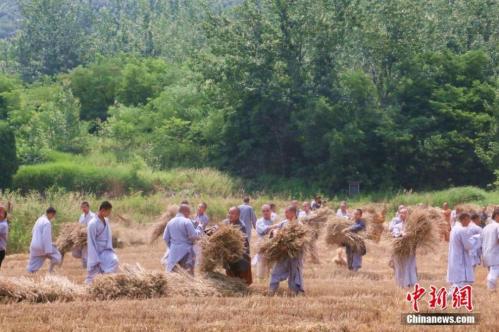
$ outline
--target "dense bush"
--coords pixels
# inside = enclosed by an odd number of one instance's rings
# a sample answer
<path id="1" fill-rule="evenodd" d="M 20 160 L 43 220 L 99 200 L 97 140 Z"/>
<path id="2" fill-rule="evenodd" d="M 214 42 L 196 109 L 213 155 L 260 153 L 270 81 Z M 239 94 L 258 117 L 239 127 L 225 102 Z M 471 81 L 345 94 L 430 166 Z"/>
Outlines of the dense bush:
<path id="1" fill-rule="evenodd" d="M 124 167 L 98 167 L 87 164 L 79 164 L 71 162 L 55 162 L 42 164 L 22 166 L 14 177 L 13 182 L 13 187 L 24 192 L 32 190 L 44 191 L 49 188 L 54 187 L 58 187 L 63 188 L 69 191 L 84 192 L 90 192 L 98 194 L 106 193 L 112 195 L 120 195 L 130 191 L 149 191 L 153 188 L 137 177 L 137 173 L 131 169 Z"/>

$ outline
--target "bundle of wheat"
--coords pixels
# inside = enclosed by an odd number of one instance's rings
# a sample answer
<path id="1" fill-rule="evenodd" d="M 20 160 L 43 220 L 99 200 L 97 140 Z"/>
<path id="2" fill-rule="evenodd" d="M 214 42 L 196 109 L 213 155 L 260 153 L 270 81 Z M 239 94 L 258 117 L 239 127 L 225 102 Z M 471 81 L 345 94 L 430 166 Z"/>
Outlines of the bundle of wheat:
<path id="1" fill-rule="evenodd" d="M 430 250 L 433 249 L 439 237 L 440 225 L 440 218 L 435 214 L 435 210 L 431 211 L 426 208 L 416 208 L 410 213 L 405 225 L 404 234 L 402 237 L 395 238 L 393 242 L 393 254 L 400 257 L 406 257 L 415 254 L 417 248 Z"/>
<path id="2" fill-rule="evenodd" d="M 343 218 L 331 217 L 328 222 L 326 232 L 326 243 L 329 245 L 345 246 L 349 246 L 354 252 L 361 254 L 366 254 L 366 249 L 365 242 L 361 236 L 355 233 L 348 231 L 343 231 L 351 225 L 351 223 Z"/>
<path id="3" fill-rule="evenodd" d="M 461 210 L 459 211 L 464 212 L 471 214 L 475 214 L 479 213 L 483 209 L 480 205 L 469 203 L 462 203 L 464 204 L 459 204 L 455 206 L 456 211 L 457 210 Z"/>
<path id="4" fill-rule="evenodd" d="M 249 292 L 248 286 L 245 281 L 239 278 L 229 277 L 220 273 L 216 272 L 207 272 L 203 277 L 204 279 L 210 287 L 216 289 L 220 296 L 243 296 L 248 294 Z"/>
<path id="5" fill-rule="evenodd" d="M 263 255 L 269 264 L 288 258 L 295 258 L 304 255 L 310 247 L 311 235 L 307 228 L 298 222 L 292 222 L 285 227 L 279 230 L 274 237 L 265 240 L 260 248 L 259 254 Z"/>
<path id="6" fill-rule="evenodd" d="M 63 256 L 74 248 L 83 248 L 87 243 L 87 231 L 86 226 L 78 223 L 68 223 L 63 225 L 60 231 L 56 241 L 56 245 L 59 250 Z"/>
<path id="7" fill-rule="evenodd" d="M 168 282 L 167 293 L 168 296 L 194 296 L 207 297 L 242 296 L 248 294 L 249 290 L 247 285 L 243 280 L 226 276 L 216 272 L 209 272 L 201 275 L 201 277 L 194 277 L 186 272 L 185 270 L 180 269 L 174 273 L 167 273 L 166 276 Z"/>
<path id="8" fill-rule="evenodd" d="M 0 279 L 0 303 L 27 302 L 34 303 L 57 302 L 67 302 L 74 301 L 79 298 L 84 298 L 84 287 L 75 284 L 64 277 L 48 275 L 37 281 L 25 277 L 8 279 L 4 278 Z"/>
<path id="9" fill-rule="evenodd" d="M 239 228 L 231 225 L 221 225 L 215 230 L 211 236 L 206 236 L 201 239 L 200 244 L 202 251 L 200 269 L 205 272 L 212 272 L 218 265 L 222 265 L 225 263 L 234 263 L 243 257 L 244 251 L 245 240 L 243 235 Z"/>
<path id="10" fill-rule="evenodd" d="M 366 238 L 374 241 L 378 243 L 379 242 L 384 231 L 384 227 L 385 217 L 387 210 L 387 204 L 371 204 L 366 206 L 362 207 L 363 213 L 363 218 L 366 222 L 367 233 Z"/>
<path id="11" fill-rule="evenodd" d="M 166 226 L 171 219 L 175 217 L 178 211 L 179 207 L 176 205 L 170 205 L 167 209 L 167 211 L 162 214 L 158 219 L 158 220 L 153 226 L 151 234 L 150 243 L 152 243 L 157 239 L 162 237 L 165 230 Z"/>
<path id="12" fill-rule="evenodd" d="M 108 300 L 120 298 L 131 298 L 140 299 L 160 297 L 166 295 L 167 285 L 167 280 L 164 272 L 154 272 L 146 271 L 138 264 L 134 266 L 123 265 L 123 273 L 113 274 L 103 274 L 95 278 L 89 289 L 89 294 L 91 298 L 99 300 Z"/>

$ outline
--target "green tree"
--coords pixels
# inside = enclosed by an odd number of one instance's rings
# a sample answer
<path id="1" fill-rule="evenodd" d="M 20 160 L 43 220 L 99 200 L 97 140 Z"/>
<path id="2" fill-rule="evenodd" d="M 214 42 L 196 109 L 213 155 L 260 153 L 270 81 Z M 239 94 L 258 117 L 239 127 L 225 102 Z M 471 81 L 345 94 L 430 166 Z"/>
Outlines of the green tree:
<path id="1" fill-rule="evenodd" d="M 16 151 L 16 145 L 15 136 L 13 130 L 9 127 L 8 123 L 4 121 L 0 121 L 0 144 L 2 147 L 2 152 L 0 155 L 0 172 L 2 175 L 0 178 L 0 188 L 3 189 L 7 188 L 11 185 L 12 177 L 16 173 L 18 166 Z"/>
<path id="2" fill-rule="evenodd" d="M 90 32 L 85 24 L 88 11 L 87 1 L 81 0 L 22 0 L 20 4 L 21 13 L 23 17 L 20 34 L 17 41 L 17 56 L 23 78 L 31 82 L 42 75 L 51 75 L 71 69 L 88 60 L 92 53 L 90 41 Z"/>

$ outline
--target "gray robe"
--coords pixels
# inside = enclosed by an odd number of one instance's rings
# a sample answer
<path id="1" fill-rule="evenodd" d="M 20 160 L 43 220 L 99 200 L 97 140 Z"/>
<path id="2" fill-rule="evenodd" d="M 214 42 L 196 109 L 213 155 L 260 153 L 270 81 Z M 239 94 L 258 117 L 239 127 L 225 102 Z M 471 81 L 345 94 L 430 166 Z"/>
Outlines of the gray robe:
<path id="1" fill-rule="evenodd" d="M 463 227 L 460 222 L 456 222 L 450 233 L 448 263 L 447 281 L 452 285 L 457 285 L 461 286 L 473 283 L 475 279 L 474 275 L 472 258 L 470 254 L 472 247 L 471 237 L 472 233 L 470 227 Z"/>
<path id="2" fill-rule="evenodd" d="M 202 225 L 198 225 L 196 229 L 191 220 L 185 217 L 181 214 L 177 214 L 176 217 L 169 221 L 165 229 L 163 237 L 168 247 L 168 252 L 166 260 L 166 271 L 171 273 L 177 264 L 186 269 L 192 272 L 195 262 L 195 254 L 193 246 L 195 241 L 199 238 L 202 233 Z"/>
<path id="3" fill-rule="evenodd" d="M 257 221 L 256 215 L 253 209 L 250 205 L 246 204 L 243 204 L 238 207 L 240 211 L 240 220 L 244 222 L 243 223 L 245 227 L 246 232 L 246 236 L 248 240 L 248 243 L 251 239 L 252 229 L 256 227 L 256 219 Z"/>
<path id="4" fill-rule="evenodd" d="M 86 283 L 91 283 L 95 276 L 100 273 L 113 273 L 117 270 L 119 262 L 114 250 L 112 242 L 112 233 L 108 219 L 106 218 L 104 222 L 96 215 L 88 224 L 87 229 L 87 245 L 88 249 L 87 266 L 88 275 L 87 276 Z"/>
<path id="5" fill-rule="evenodd" d="M 61 263 L 62 256 L 56 246 L 52 244 L 52 233 L 50 220 L 44 215 L 38 219 L 35 224 L 32 231 L 32 239 L 30 247 L 30 255 L 27 270 L 28 272 L 33 273 L 39 270 L 42 266 L 45 260 L 46 259 L 50 259 L 51 263 L 49 268 L 49 272 L 52 272 L 53 268 Z"/>

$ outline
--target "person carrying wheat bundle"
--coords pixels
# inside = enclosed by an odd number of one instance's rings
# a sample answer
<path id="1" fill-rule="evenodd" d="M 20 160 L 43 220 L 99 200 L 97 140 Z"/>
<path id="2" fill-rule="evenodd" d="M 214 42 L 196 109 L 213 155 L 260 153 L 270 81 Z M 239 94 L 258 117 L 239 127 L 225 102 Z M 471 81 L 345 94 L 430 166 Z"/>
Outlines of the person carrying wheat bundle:
<path id="1" fill-rule="evenodd" d="M 249 249 L 249 242 L 247 236 L 248 232 L 244 223 L 241 219 L 241 212 L 239 208 L 234 206 L 229 209 L 229 218 L 226 224 L 238 228 L 244 236 L 244 252 L 242 258 L 234 262 L 224 262 L 224 267 L 226 271 L 226 275 L 230 277 L 234 277 L 239 278 L 245 281 L 247 285 L 251 285 L 252 281 L 251 263 L 251 259 Z"/>
<path id="2" fill-rule="evenodd" d="M 52 242 L 52 226 L 51 222 L 55 219 L 56 211 L 53 207 L 49 207 L 46 211 L 46 213 L 37 220 L 32 231 L 32 240 L 30 246 L 30 253 L 27 271 L 31 273 L 34 273 L 40 269 L 46 259 L 50 259 L 49 273 L 53 272 L 55 266 L 60 265 L 62 260 L 62 256 L 58 249 Z"/>
<path id="3" fill-rule="evenodd" d="M 352 247 L 347 244 L 345 246 L 346 250 L 347 260 L 347 265 L 349 270 L 356 272 L 361 268 L 362 264 L 362 257 L 365 253 L 355 251 Z M 362 217 L 362 213 L 363 213 L 361 209 L 356 209 L 353 216 L 355 221 L 353 225 L 349 227 L 342 230 L 343 233 L 350 232 L 357 233 L 362 231 L 366 229 L 366 224 Z"/>
<path id="4" fill-rule="evenodd" d="M 88 224 L 94 217 L 95 219 L 95 213 L 94 213 L 90 210 L 90 206 L 89 202 L 85 201 L 81 203 L 80 207 L 82 211 L 82 213 L 79 219 L 79 223 L 82 225 L 88 226 Z M 81 248 L 80 247 L 76 247 L 72 249 L 72 255 L 74 258 L 81 259 L 82 261 L 82 265 L 85 269 L 87 265 L 88 248 L 85 246 Z"/>
<path id="5" fill-rule="evenodd" d="M 194 243 L 200 237 L 203 232 L 203 224 L 199 223 L 196 228 L 193 223 L 189 218 L 190 212 L 190 207 L 182 203 L 176 216 L 168 222 L 164 232 L 163 239 L 165 240 L 168 250 L 166 261 L 166 272 L 172 272 L 178 266 L 186 270 L 189 274 L 194 275 L 195 258 Z"/>
<path id="6" fill-rule="evenodd" d="M 261 209 L 262 209 L 262 218 L 258 219 L 256 225 L 256 231 L 259 238 L 257 239 L 260 245 L 264 240 L 270 233 L 274 229 L 280 227 L 280 224 L 273 224 L 272 215 L 272 211 L 270 205 L 264 204 Z M 270 267 L 264 255 L 258 253 L 255 257 L 257 273 L 256 274 L 259 281 L 262 281 L 269 276 L 270 271 Z"/>
<path id="7" fill-rule="evenodd" d="M 115 273 L 118 269 L 119 261 L 113 247 L 112 238 L 112 233 L 108 218 L 111 214 L 112 210 L 111 202 L 105 201 L 100 204 L 99 210 L 92 220 L 89 221 L 87 229 L 87 246 L 88 250 L 87 265 L 87 272 L 86 283 L 91 284 L 94 278 L 99 274 Z"/>
<path id="8" fill-rule="evenodd" d="M 402 288 L 414 286 L 417 282 L 417 278 L 416 257 L 415 252 L 411 252 L 411 253 L 405 256 L 397 255 L 393 255 L 393 266 L 397 285 Z M 390 232 L 394 238 L 404 237 L 405 233 L 405 229 L 407 221 L 408 215 L 408 208 L 402 208 L 399 212 L 399 216 L 390 226 Z"/>
<path id="9" fill-rule="evenodd" d="M 285 257 L 276 262 L 271 272 L 271 278 L 269 286 L 269 294 L 273 295 L 277 292 L 280 282 L 287 279 L 289 289 L 296 295 L 304 293 L 303 282 L 303 253 L 301 253 L 296 257 Z M 297 222 L 301 225 L 301 222 L 296 220 L 296 208 L 293 206 L 288 206 L 285 211 L 285 220 L 278 224 L 279 226 L 274 232 L 279 232 L 291 224 Z"/>

